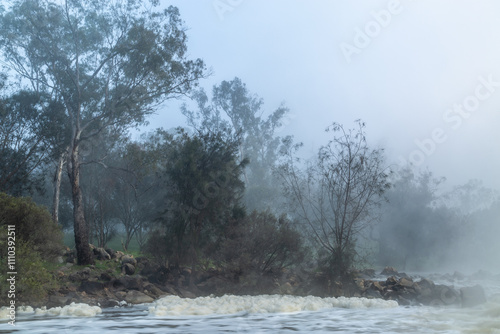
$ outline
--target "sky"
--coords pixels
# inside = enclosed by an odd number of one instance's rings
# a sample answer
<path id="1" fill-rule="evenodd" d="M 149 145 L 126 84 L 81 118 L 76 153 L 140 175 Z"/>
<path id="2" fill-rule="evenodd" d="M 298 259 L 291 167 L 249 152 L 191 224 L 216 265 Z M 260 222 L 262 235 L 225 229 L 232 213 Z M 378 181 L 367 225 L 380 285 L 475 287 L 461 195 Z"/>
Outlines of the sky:
<path id="1" fill-rule="evenodd" d="M 213 74 L 199 84 L 208 91 L 219 82 L 239 77 L 246 84 L 249 91 L 264 99 L 264 109 L 270 114 L 283 102 L 290 110 L 279 135 L 293 134 L 296 140 L 304 143 L 305 154 L 312 154 L 330 139 L 324 129 L 335 121 L 351 129 L 356 119 L 365 120 L 369 145 L 386 149 L 388 163 L 396 167 L 409 162 L 421 169 L 429 169 L 438 177 L 446 177 L 451 185 L 463 184 L 472 179 L 479 179 L 488 187 L 500 189 L 500 146 L 500 2 L 493 0 L 466 1 L 462 0 L 355 0 L 179 0 L 165 1 L 161 3 L 178 7 L 187 28 L 189 57 L 203 59 Z M 184 126 L 185 121 L 179 110 L 180 102 L 169 102 L 151 121 L 149 128 Z"/>

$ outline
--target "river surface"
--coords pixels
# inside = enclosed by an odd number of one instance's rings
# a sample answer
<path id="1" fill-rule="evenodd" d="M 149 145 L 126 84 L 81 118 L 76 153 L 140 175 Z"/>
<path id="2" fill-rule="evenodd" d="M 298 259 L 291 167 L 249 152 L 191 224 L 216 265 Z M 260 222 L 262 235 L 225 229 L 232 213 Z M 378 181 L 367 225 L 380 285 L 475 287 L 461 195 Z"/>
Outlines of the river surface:
<path id="1" fill-rule="evenodd" d="M 274 333 L 327 333 L 468 333 L 500 333 L 500 281 L 498 277 L 490 280 L 454 282 L 435 282 L 456 286 L 468 286 L 480 283 L 484 288 L 488 299 L 488 303 L 471 308 L 451 307 L 399 306 L 396 302 L 358 298 L 330 298 L 277 296 L 238 296 L 208 297 L 193 299 L 183 299 L 173 296 L 166 297 L 153 303 L 126 307 L 105 309 L 93 308 L 83 304 L 48 310 L 40 309 L 35 311 L 30 308 L 19 311 L 16 315 L 16 326 L 12 327 L 4 320 L 0 320 L 0 333 L 103 333 Z"/>

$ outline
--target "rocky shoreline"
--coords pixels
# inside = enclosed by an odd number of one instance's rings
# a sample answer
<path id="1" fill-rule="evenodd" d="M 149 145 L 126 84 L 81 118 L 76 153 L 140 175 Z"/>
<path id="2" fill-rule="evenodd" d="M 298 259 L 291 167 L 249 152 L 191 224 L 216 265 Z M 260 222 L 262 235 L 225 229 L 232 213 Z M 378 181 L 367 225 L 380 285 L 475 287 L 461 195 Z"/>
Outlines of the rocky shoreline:
<path id="1" fill-rule="evenodd" d="M 35 307 L 59 307 L 75 303 L 83 303 L 105 307 L 111 307 L 154 302 L 158 298 L 170 295 L 191 298 L 202 296 L 232 294 L 237 295 L 282 294 L 302 296 L 310 295 L 322 297 L 353 297 L 378 298 L 397 301 L 399 305 L 457 305 L 465 307 L 473 306 L 486 302 L 484 290 L 480 285 L 464 287 L 457 289 L 450 285 L 435 284 L 431 279 L 421 277 L 413 278 L 404 273 L 400 273 L 391 267 L 387 267 L 378 275 L 371 269 L 351 273 L 352 278 L 341 282 L 329 281 L 322 273 L 312 272 L 302 269 L 288 270 L 266 275 L 252 274 L 241 276 L 212 269 L 194 273 L 189 269 L 176 270 L 155 264 L 146 257 L 134 257 L 119 251 L 92 247 L 97 260 L 95 266 L 81 267 L 75 265 L 75 251 L 69 251 L 59 260 L 64 263 L 55 271 L 59 288 L 50 292 L 46 299 L 29 305 Z M 453 279 L 465 279 L 464 275 L 455 272 Z"/>

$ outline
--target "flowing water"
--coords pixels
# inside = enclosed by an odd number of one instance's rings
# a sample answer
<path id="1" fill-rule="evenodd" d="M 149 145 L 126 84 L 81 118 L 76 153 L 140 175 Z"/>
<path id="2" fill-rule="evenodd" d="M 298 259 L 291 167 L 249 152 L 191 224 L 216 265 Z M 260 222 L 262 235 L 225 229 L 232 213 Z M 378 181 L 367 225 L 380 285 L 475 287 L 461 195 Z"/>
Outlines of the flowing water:
<path id="1" fill-rule="evenodd" d="M 479 282 L 485 289 L 488 299 L 488 303 L 471 308 L 451 307 L 399 306 L 396 302 L 361 298 L 330 298 L 279 296 L 239 296 L 207 297 L 192 299 L 183 299 L 173 296 L 165 297 L 153 303 L 129 307 L 102 309 L 82 304 L 47 310 L 43 309 L 20 309 L 16 315 L 16 327 L 9 326 L 6 320 L 0 320 L 0 333 L 121 333 L 297 333 L 322 332 L 345 333 L 500 333 L 500 280 L 493 279 Z M 439 282 L 457 287 L 476 284 L 478 282 Z M 0 313 L 0 317 L 7 315 L 5 308 Z"/>

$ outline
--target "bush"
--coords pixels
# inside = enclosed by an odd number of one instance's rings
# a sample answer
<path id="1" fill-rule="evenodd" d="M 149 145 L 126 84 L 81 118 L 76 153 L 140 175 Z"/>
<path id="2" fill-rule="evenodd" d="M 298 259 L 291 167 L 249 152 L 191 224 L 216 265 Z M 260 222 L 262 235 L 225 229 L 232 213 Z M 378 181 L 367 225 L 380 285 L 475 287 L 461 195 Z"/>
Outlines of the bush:
<path id="1" fill-rule="evenodd" d="M 46 268 L 44 268 L 43 263 L 54 259 L 59 255 L 62 249 L 62 233 L 59 227 L 52 220 L 50 215 L 46 209 L 37 205 L 30 198 L 16 198 L 0 192 L 0 266 L 7 269 L 8 255 L 7 225 L 15 225 L 15 253 L 16 291 L 15 295 L 16 300 L 32 302 L 38 301 L 46 297 L 49 290 L 56 286 L 55 280 Z M 3 278 L 0 282 L 1 298 L 7 298 L 7 292 L 10 284 Z"/>
<path id="2" fill-rule="evenodd" d="M 41 300 L 47 296 L 49 290 L 53 289 L 57 286 L 54 278 L 50 272 L 44 267 L 42 259 L 38 252 L 34 251 L 29 243 L 19 242 L 16 245 L 16 280 L 15 300 L 21 302 L 36 302 Z M 1 296 L 0 300 L 7 298 L 9 287 L 9 283 L 5 280 L 1 280 L 0 285 Z M 7 257 L 0 258 L 0 264 L 2 268 L 7 268 Z M 1 232 L 6 235 L 5 228 L 0 228 Z M 1 241 L 0 247 L 7 248 Z"/>
<path id="3" fill-rule="evenodd" d="M 284 216 L 278 217 L 268 212 L 258 212 L 254 211 L 235 226 L 233 226 L 230 232 L 222 243 L 216 257 L 220 264 L 227 269 L 241 274 L 253 272 L 264 273 L 278 272 L 284 268 L 302 263 L 305 255 L 305 250 L 302 237 L 299 232 L 294 229 L 291 222 Z"/>
<path id="4" fill-rule="evenodd" d="M 53 259 L 59 255 L 63 246 L 62 242 L 63 236 L 61 229 L 52 219 L 48 211 L 44 207 L 36 205 L 30 198 L 18 198 L 7 195 L 0 192 L 0 227 L 11 225 L 15 225 L 16 245 L 20 241 L 30 245 L 31 250 L 37 252 L 45 261 Z M 5 257 L 6 247 L 0 248 L 0 258 Z M 6 237 L 6 233 L 1 236 L 2 242 Z"/>

